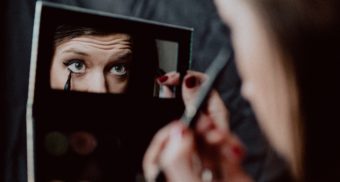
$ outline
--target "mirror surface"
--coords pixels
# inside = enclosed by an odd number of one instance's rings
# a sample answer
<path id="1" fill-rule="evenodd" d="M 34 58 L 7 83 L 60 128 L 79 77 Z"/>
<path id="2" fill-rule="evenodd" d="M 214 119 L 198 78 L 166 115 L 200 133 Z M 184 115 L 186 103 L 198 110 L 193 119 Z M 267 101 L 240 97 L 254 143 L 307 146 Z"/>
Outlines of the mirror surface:
<path id="1" fill-rule="evenodd" d="M 174 88 L 169 88 L 158 84 L 157 79 L 166 73 L 177 71 L 178 53 L 178 42 L 149 38 L 140 38 L 136 35 L 124 32 L 117 32 L 111 28 L 100 29 L 95 27 L 89 27 L 69 25 L 58 25 L 54 34 L 53 47 L 53 55 L 51 59 L 50 84 L 52 89 L 57 89 L 67 91 L 76 91 L 98 93 L 111 93 L 116 94 L 128 92 L 129 84 L 133 84 L 130 80 L 136 69 L 142 69 L 135 65 L 142 64 L 149 65 L 149 67 L 154 69 L 144 70 L 139 70 L 139 77 L 145 77 L 154 82 L 153 89 L 153 97 L 170 98 L 175 97 Z"/>

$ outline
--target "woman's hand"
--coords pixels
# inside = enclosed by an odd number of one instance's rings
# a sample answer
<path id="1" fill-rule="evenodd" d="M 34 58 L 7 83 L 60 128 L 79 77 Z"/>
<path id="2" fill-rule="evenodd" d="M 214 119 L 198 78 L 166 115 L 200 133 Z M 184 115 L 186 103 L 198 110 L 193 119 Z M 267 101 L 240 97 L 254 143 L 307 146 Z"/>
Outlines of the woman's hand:
<path id="1" fill-rule="evenodd" d="M 147 181 L 154 181 L 159 171 L 163 171 L 168 181 L 226 181 L 230 182 L 235 181 L 239 182 L 252 181 L 243 170 L 241 165 L 245 152 L 244 148 L 238 138 L 229 131 L 228 122 L 228 113 L 221 99 L 216 91 L 212 91 L 205 108 L 201 112 L 194 130 L 189 129 L 180 121 L 173 122 L 161 129 L 154 137 L 144 157 L 143 166 Z M 197 72 L 189 71 L 184 78 L 182 89 L 182 95 L 186 107 L 190 107 L 197 95 L 200 85 L 205 80 L 205 75 Z M 174 77 L 169 77 L 161 83 L 165 84 L 178 83 Z"/>
<path id="2" fill-rule="evenodd" d="M 169 72 L 157 78 L 156 81 L 159 86 L 159 97 L 162 98 L 173 98 L 175 97 L 175 93 L 174 93 L 172 88 L 179 85 L 179 80 L 180 76 L 179 73 L 172 71 L 174 72 Z"/>

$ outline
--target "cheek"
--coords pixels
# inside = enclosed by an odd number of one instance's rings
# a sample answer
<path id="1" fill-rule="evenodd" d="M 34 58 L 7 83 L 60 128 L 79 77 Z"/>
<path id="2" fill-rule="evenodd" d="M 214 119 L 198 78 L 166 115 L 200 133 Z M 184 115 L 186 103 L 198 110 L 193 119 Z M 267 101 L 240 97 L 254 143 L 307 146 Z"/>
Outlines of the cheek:
<path id="1" fill-rule="evenodd" d="M 235 52 L 235 57 L 237 69 L 240 75 L 242 82 L 242 95 L 248 99 L 249 99 L 250 95 L 252 95 L 254 84 L 254 82 L 258 82 L 260 78 L 259 79 L 259 75 L 257 75 L 258 71 L 258 63 L 256 59 L 258 50 L 252 48 L 252 44 L 253 44 L 252 40 L 243 35 L 242 32 L 236 32 L 233 36 L 233 44 Z"/>
<path id="2" fill-rule="evenodd" d="M 238 70 L 243 83 L 242 89 L 242 93 L 246 98 L 250 99 L 256 96 L 260 95 L 265 92 L 265 88 L 269 88 L 265 85 L 270 84 L 265 80 L 272 76 L 271 73 L 272 66 L 271 65 L 274 58 L 272 52 L 276 51 L 270 46 L 270 42 L 263 29 L 257 25 L 249 23 L 245 25 L 243 24 L 239 26 L 234 29 L 233 39 L 233 43 L 235 51 L 235 57 Z"/>
<path id="3" fill-rule="evenodd" d="M 252 38 L 251 36 L 242 34 L 235 35 L 234 43 L 236 55 L 236 61 L 242 81 L 242 95 L 250 102 L 261 127 L 269 139 L 271 143 L 275 148 L 280 150 L 284 149 L 284 145 L 288 145 L 286 140 L 287 139 L 281 136 L 289 136 L 289 127 L 287 123 L 290 119 L 289 100 L 290 100 L 288 84 L 287 80 L 287 76 L 283 68 L 282 62 L 284 57 L 280 54 L 278 49 L 272 44 L 272 40 L 268 35 L 267 37 L 260 33 L 256 35 L 254 33 Z"/>
<path id="4" fill-rule="evenodd" d="M 263 110 L 267 104 L 266 102 L 272 94 L 272 88 L 275 83 L 276 73 L 277 67 L 271 63 L 277 59 L 269 52 L 275 52 L 275 50 L 270 50 L 270 47 L 265 37 L 261 37 L 260 34 L 253 34 L 253 37 L 248 35 L 244 35 L 240 34 L 239 36 L 235 36 L 236 62 L 242 81 L 242 86 L 241 90 L 244 97 L 249 100 L 256 110 Z"/>

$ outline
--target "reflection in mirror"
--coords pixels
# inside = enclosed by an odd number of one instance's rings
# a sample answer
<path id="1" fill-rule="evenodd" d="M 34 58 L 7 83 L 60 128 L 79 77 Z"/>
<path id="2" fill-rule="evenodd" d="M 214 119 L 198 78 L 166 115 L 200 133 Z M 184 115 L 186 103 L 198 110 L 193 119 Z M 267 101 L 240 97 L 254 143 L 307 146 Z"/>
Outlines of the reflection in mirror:
<path id="1" fill-rule="evenodd" d="M 161 76 L 165 74 L 170 75 L 175 75 L 171 73 L 176 73 L 177 68 L 178 54 L 178 43 L 175 42 L 156 39 L 156 43 L 158 55 L 159 65 L 158 76 Z M 164 98 L 174 98 L 175 96 L 175 88 L 177 88 L 173 85 L 168 85 L 160 84 L 159 81 L 155 81 L 154 91 L 154 95 L 155 97 Z"/>
<path id="2" fill-rule="evenodd" d="M 59 89 L 81 91 L 99 93 L 125 93 L 129 79 L 129 68 L 133 55 L 133 39 L 129 34 L 105 31 L 93 28 L 61 25 L 56 30 L 54 42 L 54 54 L 52 62 L 50 80 L 52 89 Z"/>
<path id="3" fill-rule="evenodd" d="M 127 92 L 130 83 L 132 71 L 131 67 L 137 61 L 142 61 L 153 58 L 157 59 L 154 66 L 150 65 L 148 67 L 155 67 L 154 74 L 149 76 L 154 81 L 153 96 L 163 98 L 175 98 L 175 85 L 167 86 L 158 84 L 156 79 L 168 72 L 176 72 L 177 68 L 178 47 L 178 43 L 164 40 L 156 39 L 146 40 L 150 44 L 145 44 L 145 39 L 136 38 L 132 35 L 127 33 L 101 29 L 94 27 L 88 27 L 69 25 L 61 25 L 57 27 L 54 38 L 54 51 L 50 74 L 50 82 L 51 88 L 68 91 L 76 91 L 98 93 L 111 93 L 118 94 Z M 149 72 L 142 75 L 150 74 Z"/>

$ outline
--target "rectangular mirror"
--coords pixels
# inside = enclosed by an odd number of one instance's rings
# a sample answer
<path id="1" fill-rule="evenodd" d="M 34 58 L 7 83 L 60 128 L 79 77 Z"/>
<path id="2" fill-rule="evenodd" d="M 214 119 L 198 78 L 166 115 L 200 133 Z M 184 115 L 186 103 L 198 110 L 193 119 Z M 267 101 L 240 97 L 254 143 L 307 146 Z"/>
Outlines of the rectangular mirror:
<path id="1" fill-rule="evenodd" d="M 158 84 L 157 79 L 167 72 L 178 72 L 182 77 L 190 67 L 192 29 L 145 20 L 52 3 L 37 1 L 36 8 L 32 46 L 29 93 L 27 109 L 27 145 L 28 181 L 123 181 L 137 181 L 141 179 L 142 172 L 141 163 L 144 152 L 155 132 L 162 126 L 181 115 L 184 107 L 180 94 L 180 87 L 176 86 L 164 88 Z"/>

